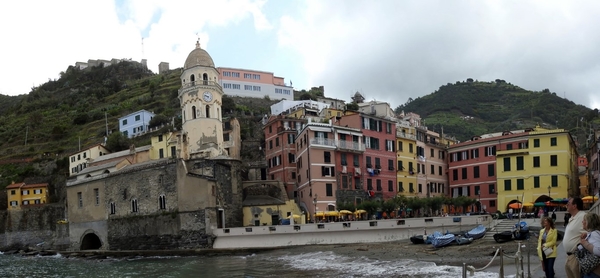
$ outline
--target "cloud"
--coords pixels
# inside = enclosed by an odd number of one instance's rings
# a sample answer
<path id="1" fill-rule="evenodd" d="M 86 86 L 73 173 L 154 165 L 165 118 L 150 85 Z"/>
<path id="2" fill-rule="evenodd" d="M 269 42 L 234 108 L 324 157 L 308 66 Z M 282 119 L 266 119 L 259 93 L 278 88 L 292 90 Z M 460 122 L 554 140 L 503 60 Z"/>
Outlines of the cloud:
<path id="1" fill-rule="evenodd" d="M 131 58 L 138 61 L 146 57 L 150 69 L 156 71 L 159 63 L 163 61 L 170 62 L 171 68 L 181 67 L 190 51 L 194 48 L 198 32 L 203 48 L 207 48 L 210 36 L 204 29 L 208 26 L 228 26 L 252 17 L 255 29 L 259 31 L 267 31 L 273 28 L 263 12 L 264 0 L 257 1 L 247 0 L 213 1 L 142 1 L 136 0 L 114 1 L 93 1 L 61 0 L 59 1 L 19 1 L 0 4 L 0 36 L 4 41 L 0 57 L 4 65 L 0 69 L 0 94 L 16 95 L 28 93 L 31 87 L 59 77 L 59 73 L 77 62 L 92 59 Z"/>
<path id="2" fill-rule="evenodd" d="M 600 84 L 598 77 L 600 49 L 596 47 L 600 39 L 595 29 L 600 23 L 599 2 L 529 1 L 383 1 L 307 1 L 297 15 L 281 16 L 278 33 L 280 47 L 292 49 L 303 58 L 307 85 L 325 85 L 326 95 L 349 100 L 350 93 L 359 90 L 369 99 L 388 101 L 394 107 L 405 102 L 409 97 L 416 98 L 433 92 L 441 85 L 469 78 L 490 81 L 500 78 L 529 90 L 539 91 L 547 88 L 578 103 L 591 107 L 600 107 L 600 94 L 594 93 Z"/>

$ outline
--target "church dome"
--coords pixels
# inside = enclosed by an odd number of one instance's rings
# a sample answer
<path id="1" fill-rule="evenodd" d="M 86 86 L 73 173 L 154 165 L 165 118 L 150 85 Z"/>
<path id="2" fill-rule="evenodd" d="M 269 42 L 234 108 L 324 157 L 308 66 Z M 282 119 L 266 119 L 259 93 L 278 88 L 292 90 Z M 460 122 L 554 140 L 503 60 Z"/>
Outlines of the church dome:
<path id="1" fill-rule="evenodd" d="M 197 66 L 210 67 L 214 68 L 215 66 L 213 61 L 211 57 L 205 50 L 200 47 L 200 45 L 199 41 L 197 41 L 195 49 L 191 51 L 186 60 L 184 66 L 184 70 Z"/>

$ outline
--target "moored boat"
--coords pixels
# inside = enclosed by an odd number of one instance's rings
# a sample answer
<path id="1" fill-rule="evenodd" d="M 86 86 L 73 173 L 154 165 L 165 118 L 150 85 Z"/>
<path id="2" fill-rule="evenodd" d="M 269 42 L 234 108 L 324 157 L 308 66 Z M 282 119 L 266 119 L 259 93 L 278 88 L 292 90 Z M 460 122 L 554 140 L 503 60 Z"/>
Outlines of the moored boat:
<path id="1" fill-rule="evenodd" d="M 502 231 L 504 232 L 497 233 L 493 236 L 495 241 L 499 243 L 500 243 L 512 240 L 513 238 L 513 233 L 510 231 Z"/>
<path id="2" fill-rule="evenodd" d="M 448 245 L 453 242 L 454 242 L 456 237 L 455 236 L 454 234 L 445 234 L 447 235 L 433 236 L 432 243 L 432 244 L 435 248 L 439 248 Z"/>
<path id="3" fill-rule="evenodd" d="M 414 244 L 425 244 L 425 240 L 427 236 L 428 235 L 415 235 L 411 237 L 410 236 L 410 241 Z"/>
<path id="4" fill-rule="evenodd" d="M 472 243 L 474 240 L 474 239 L 469 237 L 457 236 L 455 239 L 456 243 L 459 245 L 463 245 Z"/>
<path id="5" fill-rule="evenodd" d="M 467 232 L 465 235 L 466 238 L 473 238 L 474 240 L 477 239 L 481 238 L 485 235 L 486 231 L 486 228 L 482 225 L 480 224 L 475 228 Z"/>

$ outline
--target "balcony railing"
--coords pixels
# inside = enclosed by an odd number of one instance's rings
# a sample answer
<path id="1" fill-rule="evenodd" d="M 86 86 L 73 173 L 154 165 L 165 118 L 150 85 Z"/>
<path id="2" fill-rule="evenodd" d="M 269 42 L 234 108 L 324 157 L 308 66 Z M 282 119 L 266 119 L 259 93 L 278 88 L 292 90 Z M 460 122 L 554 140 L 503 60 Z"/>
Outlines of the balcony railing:
<path id="1" fill-rule="evenodd" d="M 358 151 L 363 151 L 366 149 L 365 148 L 364 144 L 360 142 L 348 141 L 342 140 L 338 140 L 336 146 L 340 149 Z"/>
<path id="2" fill-rule="evenodd" d="M 212 89 L 216 87 L 217 89 L 222 91 L 222 87 L 221 86 L 218 82 L 212 81 L 206 81 L 201 80 L 197 81 L 189 82 L 183 85 L 181 89 L 179 89 L 178 94 L 180 97 L 182 94 L 191 93 L 195 93 L 200 89 Z"/>
<path id="3" fill-rule="evenodd" d="M 314 138 L 310 140 L 310 144 L 312 145 L 316 145 L 327 146 L 335 147 L 335 142 L 333 139 L 321 138 Z"/>
<path id="4" fill-rule="evenodd" d="M 413 134 L 401 133 L 403 132 L 397 132 L 397 137 L 399 137 L 407 139 L 416 140 L 416 136 Z"/>

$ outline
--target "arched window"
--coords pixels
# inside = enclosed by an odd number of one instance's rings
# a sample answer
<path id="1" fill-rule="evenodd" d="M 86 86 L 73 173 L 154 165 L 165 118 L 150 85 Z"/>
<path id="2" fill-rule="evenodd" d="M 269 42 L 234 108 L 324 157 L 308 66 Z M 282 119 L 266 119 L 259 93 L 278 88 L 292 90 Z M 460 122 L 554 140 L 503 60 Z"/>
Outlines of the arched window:
<path id="1" fill-rule="evenodd" d="M 131 203 L 132 212 L 138 212 L 138 206 L 137 199 L 133 199 L 132 198 Z"/>
<path id="2" fill-rule="evenodd" d="M 191 86 L 194 86 L 195 84 L 195 77 L 193 73 L 191 76 L 190 74 L 190 78 Z"/>
<path id="3" fill-rule="evenodd" d="M 192 119 L 196 119 L 197 115 L 195 114 L 197 113 L 196 110 L 196 106 L 192 106 Z"/>
<path id="4" fill-rule="evenodd" d="M 208 105 L 207 104 L 205 109 L 206 111 L 206 118 L 210 118 L 210 106 Z"/>
<path id="5" fill-rule="evenodd" d="M 208 75 L 209 74 L 205 73 L 203 75 L 203 81 L 204 85 L 207 85 L 208 83 Z"/>
<path id="6" fill-rule="evenodd" d="M 112 215 L 116 214 L 116 206 L 115 202 L 111 201 L 110 204 L 110 214 Z"/>
<path id="7" fill-rule="evenodd" d="M 166 209 L 166 199 L 165 195 L 160 195 L 159 198 L 159 209 L 164 210 Z"/>

